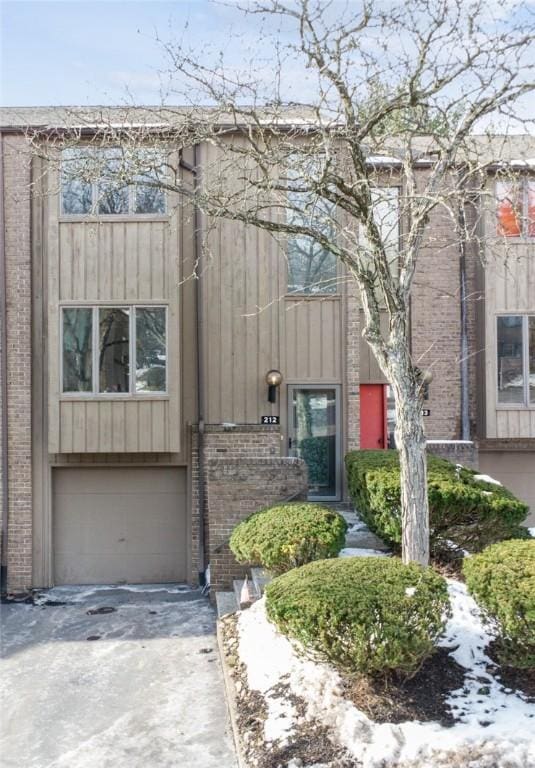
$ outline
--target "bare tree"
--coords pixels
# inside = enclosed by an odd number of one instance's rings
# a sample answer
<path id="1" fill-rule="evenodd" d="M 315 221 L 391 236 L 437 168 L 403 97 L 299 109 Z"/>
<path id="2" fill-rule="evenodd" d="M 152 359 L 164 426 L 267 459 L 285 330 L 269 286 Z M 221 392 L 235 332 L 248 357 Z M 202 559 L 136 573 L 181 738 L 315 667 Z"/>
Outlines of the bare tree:
<path id="1" fill-rule="evenodd" d="M 191 108 L 144 110 L 144 130 L 129 124 L 102 126 L 100 142 L 145 145 L 163 127 L 172 145 L 211 147 L 197 170 L 199 182 L 195 187 L 184 185 L 170 161 L 162 175 L 146 173 L 145 183 L 184 193 L 210 220 L 226 218 L 269 231 L 285 241 L 295 260 L 296 281 L 324 280 L 326 262 L 342 263 L 345 276 L 357 284 L 365 320 L 364 334 L 393 390 L 396 408 L 396 440 L 400 456 L 402 500 L 403 560 L 424 563 L 429 561 L 429 526 L 425 437 L 422 417 L 423 391 L 428 376 L 411 357 L 409 317 L 410 303 L 419 256 L 435 235 L 429 225 L 431 214 L 441 208 L 451 219 L 452 229 L 464 245 L 476 236 L 463 212 L 471 205 L 486 168 L 500 158 L 500 140 L 473 135 L 492 131 L 492 119 L 522 124 L 522 97 L 533 92 L 533 13 L 529 3 L 508 2 L 506 14 L 496 2 L 456 0 L 414 0 L 410 3 L 362 0 L 345 4 L 320 0 L 266 0 L 242 9 L 249 19 L 257 17 L 262 49 L 273 40 L 268 77 L 254 65 L 242 73 L 203 52 L 187 50 L 183 44 L 165 43 L 170 63 L 168 75 L 178 90 L 167 89 L 170 96 L 187 95 Z M 388 313 L 388 332 L 381 333 L 380 313 Z M 296 98 L 301 86 L 307 96 Z"/>

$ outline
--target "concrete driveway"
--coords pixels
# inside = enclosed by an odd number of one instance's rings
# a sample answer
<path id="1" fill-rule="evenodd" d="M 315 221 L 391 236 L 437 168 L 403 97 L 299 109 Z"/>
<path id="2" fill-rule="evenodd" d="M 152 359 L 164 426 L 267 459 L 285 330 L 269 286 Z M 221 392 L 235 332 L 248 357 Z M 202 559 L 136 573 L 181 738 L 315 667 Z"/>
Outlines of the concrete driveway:
<path id="1" fill-rule="evenodd" d="M 235 760 L 228 722 L 215 635 L 215 614 L 208 601 L 197 591 L 181 586 L 155 585 L 144 587 L 64 587 L 44 592 L 34 604 L 8 604 L 2 606 L 2 686 L 0 763 L 3 768 L 234 768 Z"/>

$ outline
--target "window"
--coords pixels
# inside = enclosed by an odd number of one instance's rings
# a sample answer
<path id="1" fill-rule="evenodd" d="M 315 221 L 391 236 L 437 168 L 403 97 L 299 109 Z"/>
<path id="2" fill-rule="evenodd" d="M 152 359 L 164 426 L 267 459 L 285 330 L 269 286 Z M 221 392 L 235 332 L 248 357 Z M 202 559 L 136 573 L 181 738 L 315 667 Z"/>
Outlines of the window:
<path id="1" fill-rule="evenodd" d="M 101 306 L 97 307 L 62 307 L 62 393 L 117 394 L 134 394 L 167 393 L 167 309 L 161 306 Z"/>
<path id="2" fill-rule="evenodd" d="M 509 315 L 497 317 L 497 362 L 498 404 L 504 404 L 522 406 L 535 405 L 535 315 Z"/>
<path id="3" fill-rule="evenodd" d="M 94 214 L 105 215 L 150 214 L 162 215 L 166 213 L 166 200 L 165 191 L 158 185 L 165 179 L 165 159 L 163 153 L 154 149 L 137 149 L 79 147 L 63 150 L 61 161 L 61 210 L 64 215 L 83 215 Z"/>
<path id="4" fill-rule="evenodd" d="M 496 182 L 497 229 L 498 234 L 507 237 L 535 237 L 535 179 L 531 179 L 519 177 L 516 181 L 500 181 Z"/>
<path id="5" fill-rule="evenodd" d="M 392 186 L 387 187 L 377 187 L 372 190 L 373 217 L 385 247 L 389 262 L 393 264 L 397 263 L 399 252 L 400 222 L 399 188 Z M 370 248 L 370 244 L 367 238 L 365 230 L 361 226 L 360 235 L 360 240 L 363 247 Z"/>
<path id="6" fill-rule="evenodd" d="M 321 172 L 321 161 L 307 156 L 303 157 L 296 154 L 289 158 L 288 184 L 290 188 L 286 213 L 287 224 L 306 227 L 314 229 L 329 240 L 335 240 L 335 207 L 333 203 L 311 192 L 301 190 L 309 187 L 312 179 Z M 321 294 L 331 294 L 337 292 L 337 261 L 335 255 L 313 238 L 298 234 L 290 234 L 287 239 L 288 285 L 289 293 L 316 295 Z"/>

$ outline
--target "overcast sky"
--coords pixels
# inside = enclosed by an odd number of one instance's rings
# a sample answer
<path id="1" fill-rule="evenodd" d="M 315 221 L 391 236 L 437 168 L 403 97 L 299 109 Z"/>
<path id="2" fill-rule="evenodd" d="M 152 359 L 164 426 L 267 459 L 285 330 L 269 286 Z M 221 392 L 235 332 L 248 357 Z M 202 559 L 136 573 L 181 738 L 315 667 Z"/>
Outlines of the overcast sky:
<path id="1" fill-rule="evenodd" d="M 251 63 L 256 77 L 270 88 L 273 83 L 273 58 L 267 58 L 268 46 L 258 39 L 259 18 L 254 16 L 245 17 L 234 7 L 237 0 L 175 0 L 171 1 L 151 0 L 0 0 L 1 27 L 0 104 L 6 106 L 120 104 L 124 102 L 142 104 L 160 104 L 162 96 L 167 103 L 186 103 L 180 92 L 165 93 L 169 80 L 161 74 L 169 64 L 162 45 L 156 40 L 185 42 L 207 62 L 213 60 L 208 52 L 224 54 L 225 64 L 241 68 L 243 62 Z M 286 99 L 304 100 L 316 92 L 317 84 L 301 63 L 284 69 L 283 94 Z M 521 0 L 489 0 L 484 6 L 486 15 L 507 20 L 513 9 Z M 525 118 L 534 118 L 533 95 L 528 95 L 519 106 L 519 113 Z M 354 0 L 335 1 L 329 11 L 337 21 Z M 288 29 L 267 29 L 284 42 L 290 40 Z M 535 13 L 535 0 L 522 0 L 528 15 Z"/>
<path id="2" fill-rule="evenodd" d="M 120 103 L 125 97 L 125 85 L 129 86 L 138 102 L 159 103 L 159 71 L 165 66 L 166 60 L 161 47 L 155 40 L 157 32 L 164 39 L 170 39 L 170 26 L 177 37 L 184 33 L 193 45 L 214 44 L 224 47 L 225 39 L 220 33 L 235 17 L 234 10 L 199 0 L 177 0 L 170 2 L 150 0 L 1 0 L 1 103 L 5 106 L 100 104 Z"/>

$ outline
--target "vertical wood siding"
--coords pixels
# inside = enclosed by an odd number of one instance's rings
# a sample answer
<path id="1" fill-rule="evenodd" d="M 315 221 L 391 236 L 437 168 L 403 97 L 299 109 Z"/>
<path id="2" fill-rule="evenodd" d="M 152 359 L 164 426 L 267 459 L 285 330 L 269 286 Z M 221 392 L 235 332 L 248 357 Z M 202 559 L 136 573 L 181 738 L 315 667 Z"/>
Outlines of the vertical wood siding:
<path id="1" fill-rule="evenodd" d="M 535 243 L 527 241 L 511 240 L 494 237 L 496 226 L 495 212 L 493 205 L 489 203 L 485 218 L 485 229 L 490 247 L 487 245 L 487 261 L 485 267 L 485 346 L 487 422 L 486 427 L 488 438 L 535 438 L 535 408 L 509 408 L 497 405 L 497 359 L 496 316 L 501 313 L 516 314 L 535 312 Z M 489 184 L 489 192 L 493 193 L 493 185 Z M 488 197 L 493 200 L 492 194 Z"/>
<path id="2" fill-rule="evenodd" d="M 202 281 L 205 347 L 204 352 L 206 409 L 205 416 L 207 423 L 258 423 L 262 415 L 280 414 L 284 423 L 285 385 L 292 382 L 340 383 L 342 378 L 342 302 L 340 296 L 301 298 L 287 296 L 286 258 L 280 242 L 267 232 L 232 221 L 211 222 L 208 244 L 211 255 L 207 261 Z M 284 381 L 277 405 L 267 403 L 266 373 L 273 368 L 281 370 Z M 216 149 L 203 147 L 203 167 L 210 169 L 217 163 Z"/>
<path id="3" fill-rule="evenodd" d="M 49 332 L 49 451 L 54 454 L 145 453 L 178 453 L 181 448 L 181 384 L 187 388 L 187 415 L 191 419 L 195 400 L 190 391 L 194 383 L 194 353 L 190 339 L 185 344 L 185 358 L 180 336 L 184 320 L 191 336 L 193 324 L 192 281 L 183 289 L 179 264 L 192 260 L 191 237 L 186 242 L 179 219 L 184 215 L 175 209 L 169 220 L 58 221 L 57 197 L 52 196 L 49 208 L 47 245 L 48 250 Z M 154 398 L 91 399 L 61 396 L 59 333 L 61 303 L 125 302 L 139 304 L 153 301 L 168 305 L 168 368 L 169 396 Z M 186 307 L 191 316 L 184 318 L 179 297 L 187 294 Z"/>

